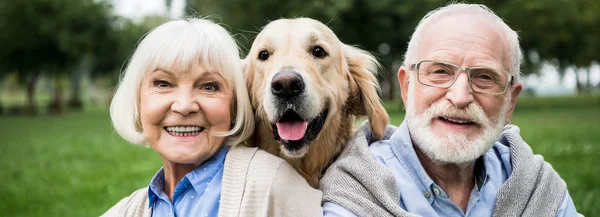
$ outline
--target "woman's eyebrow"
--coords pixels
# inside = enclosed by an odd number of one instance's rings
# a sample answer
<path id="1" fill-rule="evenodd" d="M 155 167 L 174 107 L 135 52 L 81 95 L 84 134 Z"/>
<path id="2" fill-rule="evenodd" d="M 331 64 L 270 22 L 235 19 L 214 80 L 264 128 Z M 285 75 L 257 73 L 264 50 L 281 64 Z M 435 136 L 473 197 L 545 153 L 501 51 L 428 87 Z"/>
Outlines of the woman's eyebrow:
<path id="1" fill-rule="evenodd" d="M 174 76 L 174 73 L 168 70 L 161 68 L 156 68 L 156 69 L 151 72 L 153 73 L 158 72 L 162 72 L 167 74 L 171 76 Z"/>
<path id="2" fill-rule="evenodd" d="M 219 78 L 224 80 L 224 77 L 219 73 L 215 71 L 204 71 L 203 73 L 202 71 L 202 76 L 207 76 L 212 77 Z"/>

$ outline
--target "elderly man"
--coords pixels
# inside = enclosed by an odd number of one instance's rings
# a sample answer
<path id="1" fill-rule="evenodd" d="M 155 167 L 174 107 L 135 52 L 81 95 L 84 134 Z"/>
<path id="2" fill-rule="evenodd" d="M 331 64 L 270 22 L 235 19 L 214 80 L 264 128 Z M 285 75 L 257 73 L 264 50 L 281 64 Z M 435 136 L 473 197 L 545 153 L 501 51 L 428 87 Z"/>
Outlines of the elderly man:
<path id="1" fill-rule="evenodd" d="M 361 127 L 337 161 L 326 172 L 321 184 L 324 195 L 324 216 L 331 216 L 488 216 L 577 216 L 576 210 L 563 181 L 547 162 L 535 155 L 519 135 L 518 127 L 508 125 L 523 85 L 518 81 L 521 53 L 517 34 L 486 6 L 469 4 L 453 4 L 430 12 L 421 20 L 409 42 L 403 66 L 397 71 L 407 115 L 404 122 L 397 129 L 388 129 L 383 140 L 374 142 L 367 127 Z"/>

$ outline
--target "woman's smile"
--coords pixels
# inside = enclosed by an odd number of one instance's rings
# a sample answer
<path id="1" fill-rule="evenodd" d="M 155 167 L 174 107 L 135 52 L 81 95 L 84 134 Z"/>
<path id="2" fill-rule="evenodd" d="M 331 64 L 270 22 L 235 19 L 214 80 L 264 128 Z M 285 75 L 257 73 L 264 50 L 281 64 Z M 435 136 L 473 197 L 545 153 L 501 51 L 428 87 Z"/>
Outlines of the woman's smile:
<path id="1" fill-rule="evenodd" d="M 200 126 L 189 126 L 182 125 L 178 126 L 170 126 L 164 127 L 165 131 L 170 135 L 176 137 L 195 137 L 199 135 L 203 132 L 205 128 Z"/>

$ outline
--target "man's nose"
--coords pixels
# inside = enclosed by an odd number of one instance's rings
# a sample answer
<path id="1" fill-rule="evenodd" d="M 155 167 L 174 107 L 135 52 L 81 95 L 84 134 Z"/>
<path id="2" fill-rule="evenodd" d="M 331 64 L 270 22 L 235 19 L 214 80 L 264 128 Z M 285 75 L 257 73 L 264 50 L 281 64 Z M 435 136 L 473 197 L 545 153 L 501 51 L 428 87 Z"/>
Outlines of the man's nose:
<path id="1" fill-rule="evenodd" d="M 446 95 L 449 100 L 450 100 L 452 104 L 458 108 L 462 108 L 467 106 L 474 101 L 472 88 L 470 86 L 467 73 L 462 73 L 458 75 L 455 81 L 449 89 Z"/>
<path id="2" fill-rule="evenodd" d="M 193 94 L 188 91 L 178 91 L 175 100 L 171 106 L 171 110 L 184 116 L 186 116 L 192 113 L 197 113 L 200 109 L 200 107 L 197 101 L 197 100 L 194 99 Z"/>

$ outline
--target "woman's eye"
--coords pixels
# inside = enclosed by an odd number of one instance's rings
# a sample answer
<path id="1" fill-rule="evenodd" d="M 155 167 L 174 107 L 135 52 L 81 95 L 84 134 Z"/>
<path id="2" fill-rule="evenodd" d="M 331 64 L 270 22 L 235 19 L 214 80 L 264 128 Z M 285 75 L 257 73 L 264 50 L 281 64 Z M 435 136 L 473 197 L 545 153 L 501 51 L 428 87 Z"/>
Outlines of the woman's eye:
<path id="1" fill-rule="evenodd" d="M 166 81 L 162 80 L 155 80 L 153 83 L 153 84 L 155 87 L 166 88 L 171 86 L 171 84 Z"/>
<path id="2" fill-rule="evenodd" d="M 219 85 L 216 83 L 208 83 L 202 86 L 203 91 L 204 90 L 212 92 L 215 92 L 220 90 Z"/>

